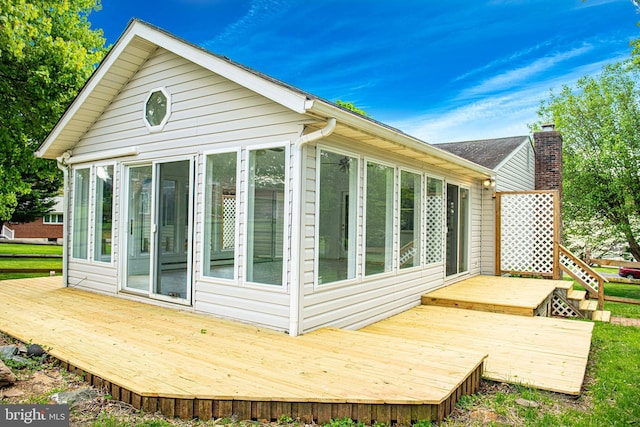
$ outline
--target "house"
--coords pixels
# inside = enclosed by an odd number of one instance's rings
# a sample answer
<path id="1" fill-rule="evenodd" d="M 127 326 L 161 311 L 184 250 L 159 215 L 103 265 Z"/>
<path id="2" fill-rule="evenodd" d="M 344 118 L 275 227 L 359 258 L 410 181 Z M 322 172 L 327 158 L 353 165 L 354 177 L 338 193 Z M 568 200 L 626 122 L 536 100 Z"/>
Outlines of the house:
<path id="1" fill-rule="evenodd" d="M 54 198 L 55 203 L 50 212 L 42 217 L 38 218 L 34 221 L 26 223 L 10 222 L 8 221 L 3 223 L 2 230 L 0 237 L 10 240 L 15 240 L 32 243 L 62 243 L 63 237 L 63 220 L 64 218 L 63 197 L 59 196 Z"/>
<path id="2" fill-rule="evenodd" d="M 482 182 L 496 178 L 496 170 L 428 144 L 384 124 L 355 113 L 200 48 L 139 20 L 133 20 L 36 153 L 40 157 L 54 159 L 65 169 L 65 283 L 69 286 L 249 322 L 297 335 L 325 326 L 356 329 L 419 305 L 421 294 L 494 268 L 493 245 L 484 235 L 492 235 L 493 198 Z"/>
<path id="3" fill-rule="evenodd" d="M 488 168 L 492 170 L 495 182 L 488 185 L 495 185 L 494 191 L 515 191 L 530 190 L 535 188 L 535 155 L 533 142 L 529 136 L 516 136 L 510 137 L 437 144 L 437 147 Z"/>
<path id="4" fill-rule="evenodd" d="M 483 188 L 492 192 L 519 191 L 531 190 L 536 188 L 536 157 L 532 140 L 529 136 L 516 136 L 510 137 L 436 144 L 437 147 L 488 168 L 492 170 L 492 178 L 483 182 Z M 493 203 L 484 203 L 483 208 L 484 212 L 482 218 L 483 239 L 482 248 L 493 248 L 495 241 L 495 207 Z M 495 255 L 492 251 L 484 250 L 483 254 L 481 274 L 495 274 L 493 263 Z M 535 133 L 536 141 L 544 141 L 539 145 L 547 147 L 549 138 L 540 138 L 541 133 Z M 557 138 L 551 138 L 551 143 L 556 142 Z M 539 165 L 544 166 L 546 162 L 538 162 Z"/>

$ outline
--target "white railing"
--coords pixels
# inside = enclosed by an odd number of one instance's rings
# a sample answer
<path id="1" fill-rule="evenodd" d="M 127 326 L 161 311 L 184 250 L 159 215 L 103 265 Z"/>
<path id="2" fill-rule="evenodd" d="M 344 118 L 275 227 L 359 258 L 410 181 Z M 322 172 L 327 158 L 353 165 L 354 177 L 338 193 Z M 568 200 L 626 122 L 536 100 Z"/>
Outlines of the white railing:
<path id="1" fill-rule="evenodd" d="M 14 230 L 13 230 L 9 228 L 5 225 L 4 226 L 3 224 L 2 229 L 0 236 L 9 240 L 14 240 L 14 234 L 15 234 Z"/>

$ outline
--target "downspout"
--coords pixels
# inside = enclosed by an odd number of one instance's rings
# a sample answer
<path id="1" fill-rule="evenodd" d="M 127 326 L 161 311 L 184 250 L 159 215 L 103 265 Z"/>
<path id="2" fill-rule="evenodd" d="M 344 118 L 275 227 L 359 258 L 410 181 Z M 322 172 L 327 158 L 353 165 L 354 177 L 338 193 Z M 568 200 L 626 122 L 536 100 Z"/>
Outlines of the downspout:
<path id="1" fill-rule="evenodd" d="M 297 169 L 292 184 L 292 194 L 294 202 L 297 197 L 297 203 L 292 203 L 293 210 L 291 220 L 292 226 L 291 253 L 291 258 L 298 260 L 291 265 L 291 273 L 292 281 L 290 289 L 290 323 L 289 332 L 290 336 L 297 336 L 300 334 L 301 302 L 302 293 L 300 287 L 303 282 L 301 264 L 301 242 L 304 229 L 302 221 L 304 204 L 304 195 L 302 194 L 304 173 L 305 169 L 302 154 L 302 149 L 304 145 L 330 136 L 335 131 L 337 119 L 332 117 L 328 119 L 325 127 L 306 135 L 301 135 L 294 143 L 292 147 L 293 160 L 298 159 L 297 163 Z M 293 230 L 297 231 L 294 236 Z"/>
<path id="2" fill-rule="evenodd" d="M 69 213 L 69 170 L 66 162 L 70 157 L 70 152 L 66 152 L 61 156 L 56 159 L 58 168 L 63 171 L 63 256 L 62 273 L 63 283 L 66 288 L 68 285 L 68 231 L 69 227 L 68 222 L 70 217 Z"/>

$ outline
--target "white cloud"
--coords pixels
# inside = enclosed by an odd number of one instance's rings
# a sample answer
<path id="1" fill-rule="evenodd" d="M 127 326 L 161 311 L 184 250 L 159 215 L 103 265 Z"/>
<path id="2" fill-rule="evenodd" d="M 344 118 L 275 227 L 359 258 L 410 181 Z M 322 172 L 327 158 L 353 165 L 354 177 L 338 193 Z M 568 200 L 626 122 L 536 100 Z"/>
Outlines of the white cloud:
<path id="1" fill-rule="evenodd" d="M 523 82 L 527 81 L 560 63 L 587 53 L 592 50 L 592 46 L 588 45 L 584 45 L 566 52 L 558 53 L 552 56 L 548 56 L 540 58 L 523 67 L 517 68 L 487 79 L 478 85 L 470 88 L 462 92 L 459 97 L 463 99 L 483 94 L 492 93 L 507 90 Z"/>
<path id="2" fill-rule="evenodd" d="M 565 85 L 573 86 L 581 76 L 598 74 L 605 64 L 617 62 L 626 59 L 626 55 L 580 66 L 563 75 L 533 83 L 521 89 L 486 97 L 480 100 L 465 103 L 461 100 L 452 101 L 450 105 L 419 115 L 401 120 L 390 121 L 391 125 L 398 128 L 411 135 L 430 143 L 435 143 L 483 139 L 520 135 L 525 135 L 529 133 L 528 125 L 538 120 L 537 111 L 542 100 L 548 99 L 550 90 L 557 92 Z"/>

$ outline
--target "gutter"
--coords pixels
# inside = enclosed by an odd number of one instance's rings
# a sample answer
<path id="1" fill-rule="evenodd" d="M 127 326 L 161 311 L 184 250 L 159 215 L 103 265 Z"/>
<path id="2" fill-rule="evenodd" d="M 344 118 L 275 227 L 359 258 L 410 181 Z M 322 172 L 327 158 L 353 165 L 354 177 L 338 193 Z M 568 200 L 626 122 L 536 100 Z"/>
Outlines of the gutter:
<path id="1" fill-rule="evenodd" d="M 333 133 L 336 127 L 337 121 L 335 117 L 329 117 L 324 128 L 306 135 L 302 135 L 293 143 L 292 150 L 292 156 L 297 169 L 294 173 L 295 177 L 292 181 L 292 187 L 293 200 L 298 200 L 297 204 L 293 202 L 291 223 L 292 225 L 292 236 L 295 229 L 296 234 L 295 238 L 291 239 L 291 254 L 301 254 L 301 241 L 303 237 L 303 230 L 302 213 L 304 209 L 303 205 L 305 199 L 302 194 L 303 184 L 303 173 L 306 168 L 306 162 L 303 162 L 302 149 L 306 144 L 320 140 L 329 136 Z M 301 303 L 302 293 L 300 287 L 303 282 L 302 278 L 301 259 L 299 259 L 291 265 L 291 273 L 292 281 L 290 291 L 290 319 L 289 336 L 297 336 L 301 333 L 300 328 L 302 301 Z"/>
<path id="2" fill-rule="evenodd" d="M 70 158 L 70 152 L 66 152 L 61 156 L 56 158 L 57 166 L 63 173 L 63 260 L 62 271 L 63 283 L 66 288 L 68 285 L 68 262 L 69 258 L 68 249 L 68 236 L 70 212 L 69 205 L 69 169 L 65 162 Z"/>

